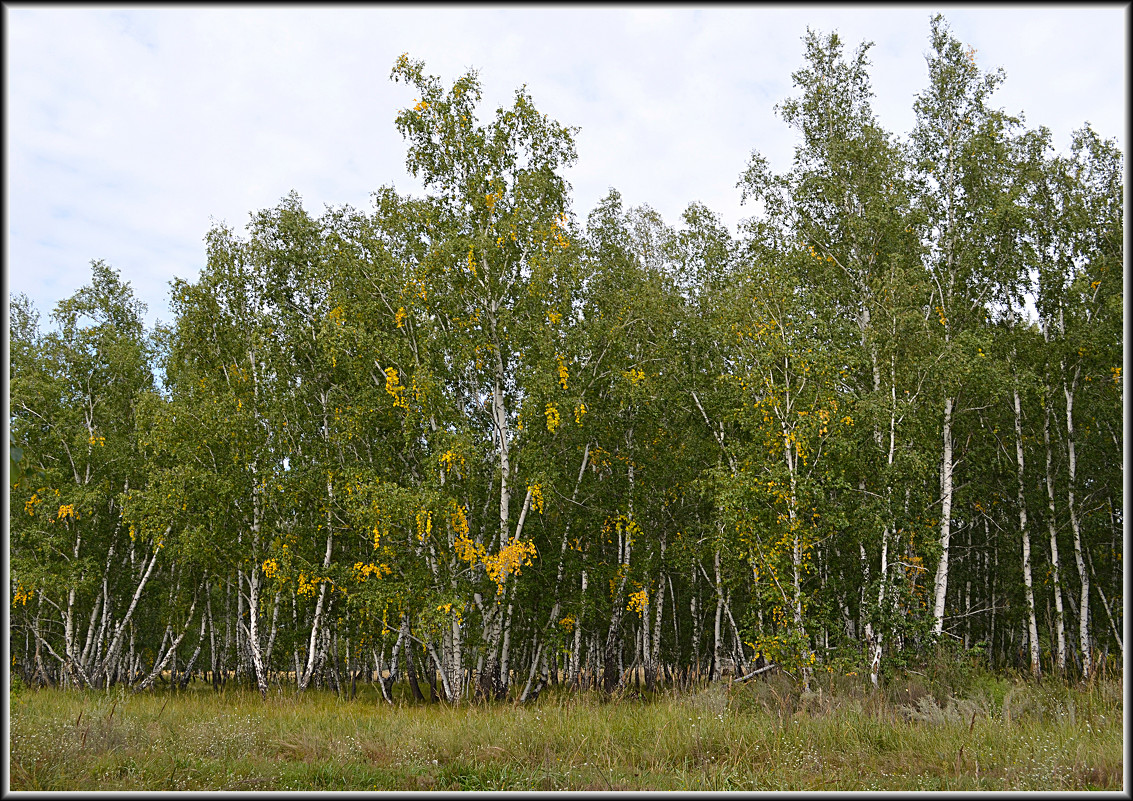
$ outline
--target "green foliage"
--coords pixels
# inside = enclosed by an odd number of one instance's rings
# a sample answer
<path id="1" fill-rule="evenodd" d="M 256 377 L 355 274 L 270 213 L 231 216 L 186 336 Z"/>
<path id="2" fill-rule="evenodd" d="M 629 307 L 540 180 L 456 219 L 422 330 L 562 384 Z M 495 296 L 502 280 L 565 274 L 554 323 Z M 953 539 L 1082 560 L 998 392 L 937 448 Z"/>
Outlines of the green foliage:
<path id="1" fill-rule="evenodd" d="M 755 152 L 738 184 L 754 215 L 735 234 L 699 202 L 670 224 L 650 206 L 627 208 L 614 189 L 578 222 L 565 173 L 575 163 L 577 130 L 545 117 L 524 89 L 486 118 L 475 70 L 447 84 L 405 54 L 390 75 L 417 95 L 393 120 L 407 142 L 406 166 L 426 187 L 422 198 L 378 188 L 371 209 L 332 208 L 314 217 L 294 192 L 253 215 L 243 231 L 214 226 L 199 277 L 172 282 L 173 323 L 145 332 L 141 307 L 114 269 L 95 261 L 89 284 L 58 305 L 46 333 L 26 297 L 11 300 L 11 650 L 23 685 L 142 686 L 206 676 L 214 685 L 255 683 L 264 704 L 278 685 L 352 690 L 370 669 L 401 693 L 408 673 L 421 693 L 457 704 L 479 698 L 530 699 L 601 681 L 612 697 L 768 669 L 795 677 L 794 708 L 820 703 L 802 690 L 852 678 L 933 699 L 911 709 L 943 726 L 968 709 L 949 700 L 991 669 L 1020 668 L 1031 615 L 1021 549 L 1025 534 L 1042 664 L 1054 662 L 1060 614 L 1070 676 L 1122 651 L 1122 150 L 1084 126 L 1065 155 L 992 103 L 1003 74 L 984 70 L 938 16 L 930 23 L 929 83 L 915 99 L 916 127 L 904 140 L 883 129 L 873 112 L 868 42 L 850 51 L 838 34 L 807 31 L 792 93 L 776 109 L 799 137 L 791 168 L 779 174 Z M 420 780 L 481 788 L 537 779 L 524 765 L 474 772 L 461 756 L 448 771 L 417 771 Z M 311 744 L 320 767 L 294 773 L 328 788 L 351 781 Z M 719 764 L 697 786 L 734 787 L 765 780 Z M 717 733 L 680 757 L 701 766 L 727 746 Z M 989 683 L 984 705 L 1005 702 Z M 890 748 L 854 728 L 868 748 Z M 658 757 L 656 776 L 676 765 Z"/>

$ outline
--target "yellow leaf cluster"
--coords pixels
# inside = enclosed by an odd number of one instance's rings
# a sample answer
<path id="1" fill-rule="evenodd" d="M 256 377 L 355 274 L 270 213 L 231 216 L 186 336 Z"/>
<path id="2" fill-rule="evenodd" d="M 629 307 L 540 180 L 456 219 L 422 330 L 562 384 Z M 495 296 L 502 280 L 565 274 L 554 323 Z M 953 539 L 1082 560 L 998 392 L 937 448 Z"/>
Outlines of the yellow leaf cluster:
<path id="1" fill-rule="evenodd" d="M 568 371 L 561 354 L 556 354 L 557 370 L 561 387 L 565 390 L 568 388 Z"/>
<path id="2" fill-rule="evenodd" d="M 557 220 L 553 235 L 557 245 L 564 250 L 569 248 L 569 240 L 563 234 L 568 219 L 565 213 L 559 216 Z"/>
<path id="3" fill-rule="evenodd" d="M 451 471 L 458 460 L 462 467 L 465 463 L 465 459 L 463 455 L 457 453 L 450 449 L 445 452 L 438 457 L 446 471 Z"/>
<path id="4" fill-rule="evenodd" d="M 476 543 L 469 539 L 466 533 L 457 537 L 454 543 L 454 550 L 458 558 L 473 565 L 478 562 L 482 562 L 486 552 L 483 546 Z"/>
<path id="5" fill-rule="evenodd" d="M 518 575 L 522 566 L 530 566 L 537 552 L 533 541 L 515 540 L 493 555 L 489 554 L 483 546 L 472 541 L 466 536 L 461 536 L 454 541 L 454 549 L 458 558 L 473 565 L 478 563 L 484 566 L 489 577 L 497 586 L 497 594 L 502 594 L 507 577 L 512 574 Z"/>
<path id="6" fill-rule="evenodd" d="M 432 526 L 432 512 L 421 508 L 416 514 L 416 522 L 419 540 L 423 541 L 427 536 L 431 534 Z"/>
<path id="7" fill-rule="evenodd" d="M 817 253 L 813 246 L 808 245 L 808 251 L 810 256 L 815 259 L 819 261 L 833 262 L 834 260 L 832 256 L 828 255 L 824 257 Z"/>
<path id="8" fill-rule="evenodd" d="M 34 590 L 29 588 L 25 588 L 22 583 L 18 583 L 16 593 L 13 602 L 15 604 L 26 605 L 28 601 L 34 596 Z"/>
<path id="9" fill-rule="evenodd" d="M 398 373 L 396 368 L 390 367 L 385 370 L 386 378 L 386 392 L 394 398 L 394 406 L 407 409 L 408 407 L 404 399 L 404 386 L 400 384 Z"/>
<path id="10" fill-rule="evenodd" d="M 643 615 L 648 605 L 648 591 L 645 587 L 641 587 L 638 591 L 634 592 L 629 597 L 626 609 L 639 615 Z"/>
<path id="11" fill-rule="evenodd" d="M 454 607 L 454 603 L 443 603 L 436 607 L 437 610 L 446 614 L 453 614 L 458 622 L 462 620 L 461 607 Z"/>
<path id="12" fill-rule="evenodd" d="M 392 573 L 392 569 L 384 564 L 364 563 L 360 561 L 355 563 L 353 567 L 355 580 L 359 583 L 367 581 L 372 576 L 380 580 L 385 575 Z"/>
<path id="13" fill-rule="evenodd" d="M 619 514 L 614 516 L 608 517 L 603 521 L 603 533 L 609 538 L 615 534 L 626 534 L 631 545 L 641 532 L 640 528 L 636 521 L 623 514 Z"/>
<path id="14" fill-rule="evenodd" d="M 561 417 L 556 405 L 552 403 L 547 403 L 545 409 L 546 423 L 547 429 L 550 433 L 554 433 L 561 421 Z"/>
<path id="15" fill-rule="evenodd" d="M 305 573 L 300 573 L 297 594 L 307 597 L 313 597 L 316 593 L 321 580 L 316 577 L 308 578 Z"/>
<path id="16" fill-rule="evenodd" d="M 532 559 L 537 554 L 534 542 L 516 539 L 493 556 L 486 556 L 482 561 L 490 578 L 497 584 L 497 594 L 502 594 L 507 577 L 512 574 L 519 574 L 521 566 L 529 566 L 533 564 Z"/>
<path id="17" fill-rule="evenodd" d="M 449 516 L 452 529 L 459 539 L 467 539 L 470 530 L 465 507 L 452 502 Z"/>

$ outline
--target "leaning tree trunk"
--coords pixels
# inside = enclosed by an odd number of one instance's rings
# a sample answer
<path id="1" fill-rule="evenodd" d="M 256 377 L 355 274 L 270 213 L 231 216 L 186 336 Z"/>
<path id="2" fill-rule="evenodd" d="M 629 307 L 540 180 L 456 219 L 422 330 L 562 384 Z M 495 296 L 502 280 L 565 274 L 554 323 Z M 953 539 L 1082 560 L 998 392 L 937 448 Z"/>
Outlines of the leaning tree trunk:
<path id="1" fill-rule="evenodd" d="M 322 567 L 324 578 L 319 584 L 319 590 L 310 633 L 306 665 L 302 671 L 302 675 L 297 677 L 299 690 L 305 690 L 318 667 L 325 649 L 317 646 L 321 632 L 323 618 L 328 604 L 327 597 L 328 582 L 325 578 L 326 573 L 329 569 L 331 561 L 333 544 L 333 529 L 331 525 L 331 505 L 333 501 L 333 488 L 329 476 L 327 481 L 328 501 L 328 506 L 326 523 L 327 535 Z"/>

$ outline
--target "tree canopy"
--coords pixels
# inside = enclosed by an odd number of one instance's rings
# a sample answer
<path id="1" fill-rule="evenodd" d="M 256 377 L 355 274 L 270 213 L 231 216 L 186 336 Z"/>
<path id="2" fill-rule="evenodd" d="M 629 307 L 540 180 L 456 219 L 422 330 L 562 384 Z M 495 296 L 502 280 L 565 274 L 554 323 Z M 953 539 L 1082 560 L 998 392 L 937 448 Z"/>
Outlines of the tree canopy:
<path id="1" fill-rule="evenodd" d="M 626 208 L 614 189 L 579 221 L 563 171 L 576 160 L 575 130 L 546 117 L 523 88 L 485 122 L 475 70 L 447 85 L 405 54 L 390 73 L 418 95 L 394 120 L 408 144 L 406 165 L 427 190 L 418 198 L 379 188 L 368 212 L 342 206 L 312 217 L 295 193 L 254 214 L 244 232 L 216 225 L 198 278 L 172 282 L 173 323 L 147 331 L 129 283 L 104 262 L 93 262 L 90 282 L 54 309 L 48 331 L 26 297 L 11 299 L 10 644 L 14 669 L 28 683 L 99 687 L 191 680 L 344 687 L 366 676 L 385 696 L 403 675 L 419 699 L 532 698 L 551 682 L 618 686 L 750 676 L 775 666 L 808 683 L 816 670 L 860 671 L 874 682 L 942 648 L 962 648 L 992 664 L 1088 677 L 1101 659 L 1123 656 L 1122 150 L 1084 125 L 1066 154 L 993 104 L 1003 73 L 984 70 L 938 16 L 930 29 L 929 83 L 915 99 L 916 126 L 904 139 L 884 129 L 872 111 L 867 42 L 848 55 L 840 36 L 808 31 L 793 92 L 776 111 L 800 135 L 791 168 L 780 174 L 755 150 L 737 185 L 756 212 L 734 235 L 709 208 L 693 202 L 674 225 L 648 206 Z"/>

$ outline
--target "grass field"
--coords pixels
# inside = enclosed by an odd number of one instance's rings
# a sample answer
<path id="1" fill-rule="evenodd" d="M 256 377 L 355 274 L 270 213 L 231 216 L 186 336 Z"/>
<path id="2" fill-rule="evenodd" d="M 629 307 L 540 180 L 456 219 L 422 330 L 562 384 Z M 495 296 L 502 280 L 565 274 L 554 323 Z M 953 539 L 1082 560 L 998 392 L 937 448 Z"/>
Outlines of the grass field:
<path id="1" fill-rule="evenodd" d="M 597 694 L 548 690 L 532 705 L 386 705 L 365 685 L 353 701 L 326 691 L 276 691 L 265 702 L 253 691 L 192 688 L 182 692 L 20 690 L 11 694 L 11 790 L 769 790 L 1121 790 L 1123 786 L 1123 698 L 1120 678 L 1077 687 L 1051 681 L 1037 684 L 988 675 L 976 676 L 958 696 L 909 675 L 874 693 L 857 678 L 819 674 L 815 692 L 802 694 L 784 677 L 640 697 L 636 693 L 609 701 Z"/>

